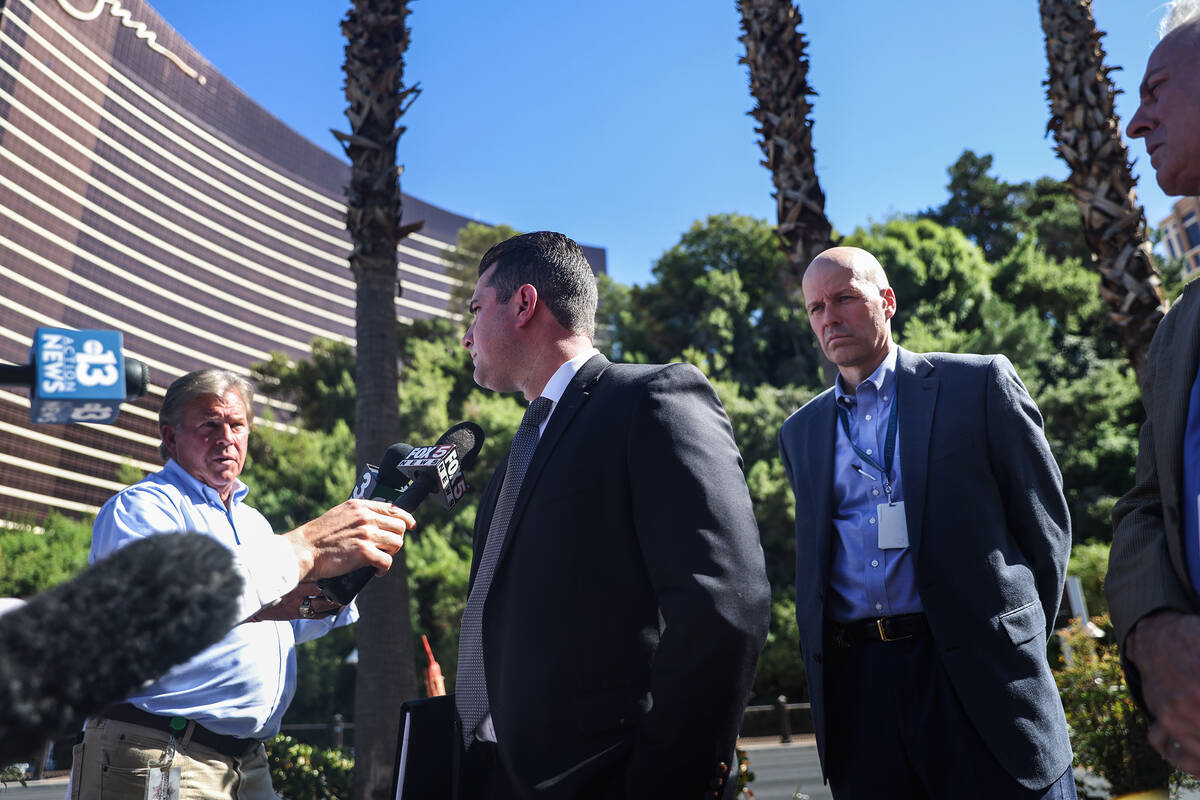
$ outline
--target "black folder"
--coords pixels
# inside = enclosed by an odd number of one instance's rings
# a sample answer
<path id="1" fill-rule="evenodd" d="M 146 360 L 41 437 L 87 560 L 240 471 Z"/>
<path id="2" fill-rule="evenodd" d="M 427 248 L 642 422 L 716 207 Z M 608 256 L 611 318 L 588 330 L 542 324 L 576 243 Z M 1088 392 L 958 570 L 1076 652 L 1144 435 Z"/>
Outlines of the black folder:
<path id="1" fill-rule="evenodd" d="M 453 694 L 408 701 L 402 704 L 393 781 L 393 800 L 448 800 L 452 795 L 459 746 Z"/>

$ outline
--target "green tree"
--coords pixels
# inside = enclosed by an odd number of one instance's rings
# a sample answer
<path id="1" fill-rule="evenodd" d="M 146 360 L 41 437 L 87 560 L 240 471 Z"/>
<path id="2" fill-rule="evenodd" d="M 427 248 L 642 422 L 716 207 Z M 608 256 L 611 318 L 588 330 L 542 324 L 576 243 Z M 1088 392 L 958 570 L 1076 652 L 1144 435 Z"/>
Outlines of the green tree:
<path id="1" fill-rule="evenodd" d="M 607 274 L 599 274 L 597 278 L 598 300 L 595 346 L 614 360 L 629 363 L 648 363 L 644 354 L 630 347 L 628 342 L 622 340 L 622 336 L 645 341 L 642 333 L 632 333 L 639 324 L 636 310 L 633 305 L 631 287 L 616 281 Z"/>
<path id="2" fill-rule="evenodd" d="M 714 384 L 728 414 L 744 463 L 744 468 L 763 547 L 769 581 L 777 595 L 792 596 L 794 584 L 795 544 L 794 539 L 795 509 L 791 490 L 778 454 L 777 434 L 780 427 L 787 417 L 818 393 L 818 389 L 792 386 L 779 387 L 763 384 L 745 392 L 736 383 L 719 381 Z"/>
<path id="3" fill-rule="evenodd" d="M 1016 224 L 1021 217 L 1014 201 L 1018 188 L 990 174 L 994 157 L 989 154 L 979 155 L 967 148 L 948 169 L 950 179 L 947 186 L 950 196 L 940 208 L 927 210 L 922 215 L 946 227 L 955 228 L 980 247 L 988 260 L 995 261 L 1004 256 L 1018 242 L 1019 234 Z"/>
<path id="4" fill-rule="evenodd" d="M 768 222 L 736 214 L 718 214 L 696 223 L 652 266 L 653 282 L 643 287 L 633 287 L 630 293 L 630 313 L 617 321 L 615 339 L 622 350 L 654 362 L 676 360 L 689 349 L 694 351 L 690 359 L 704 365 L 710 377 L 735 381 L 747 388 L 763 383 L 781 384 L 817 382 L 819 354 L 807 329 L 803 312 L 785 296 L 780 281 L 784 259 Z"/>
<path id="5" fill-rule="evenodd" d="M 476 222 L 470 222 L 457 231 L 456 244 L 453 248 L 443 248 L 441 256 L 447 262 L 446 275 L 453 280 L 448 308 L 465 313 L 476 284 L 480 260 L 490 247 L 521 233 L 506 224 L 491 226 Z"/>
<path id="6" fill-rule="evenodd" d="M 895 332 L 903 337 L 908 319 L 937 320 L 962 332 L 982 325 L 981 306 L 990 295 L 994 267 L 987 262 L 981 249 L 973 244 L 957 229 L 943 226 L 930 220 L 894 219 L 886 223 L 874 225 L 868 230 L 858 229 L 842 241 L 844 245 L 860 247 L 875 255 L 885 269 L 898 301 L 898 308 L 892 324 Z"/>
<path id="7" fill-rule="evenodd" d="M 1107 616 L 1109 612 L 1104 587 L 1110 549 L 1110 543 L 1094 540 L 1089 540 L 1076 545 L 1072 548 L 1068 566 L 1067 574 L 1080 579 L 1088 611 L 1089 617 Z"/>
<path id="8" fill-rule="evenodd" d="M 355 627 L 340 627 L 319 638 L 297 645 L 297 682 L 296 693 L 283 718 L 283 725 L 324 723 L 331 724 L 335 714 L 340 714 L 346 722 L 354 722 L 356 666 L 346 660 L 355 648 Z"/>
<path id="9" fill-rule="evenodd" d="M 266 743 L 266 751 L 273 787 L 280 797 L 290 800 L 345 800 L 349 797 L 353 781 L 354 759 L 345 751 L 315 747 L 295 740 L 285 735 L 280 735 Z"/>
<path id="10" fill-rule="evenodd" d="M 948 169 L 947 200 L 941 206 L 923 211 L 917 217 L 930 219 L 944 226 L 956 228 L 982 249 L 988 261 L 995 263 L 1002 261 L 1018 244 L 1034 234 L 1041 243 L 1046 255 L 1059 262 L 1075 257 L 1085 264 L 1090 264 L 1091 252 L 1084 238 L 1074 197 L 1067 183 L 1048 177 L 1017 183 L 1006 182 L 992 172 L 993 156 L 966 149 Z"/>
<path id="11" fill-rule="evenodd" d="M 1123 357 L 1105 359 L 1097 357 L 1089 339 L 1071 339 L 1057 360 L 1061 365 L 1058 379 L 1046 385 L 1035 397 L 1046 420 L 1046 433 L 1063 474 L 1065 490 L 1071 510 L 1075 541 L 1089 540 L 1111 541 L 1111 508 L 1116 499 L 1133 485 L 1138 427 L 1143 416 L 1136 378 Z"/>
<path id="12" fill-rule="evenodd" d="M 471 559 L 469 540 L 464 544 L 461 537 L 445 530 L 443 525 L 427 525 L 406 544 L 410 568 L 410 587 L 414 599 L 412 624 L 415 636 L 426 635 L 432 650 L 442 669 L 448 693 L 454 691 L 457 662 L 459 628 L 466 601 Z M 424 664 L 423 650 L 417 653 L 418 662 Z M 458 539 L 458 547 L 451 543 L 452 539 Z"/>
<path id="13" fill-rule="evenodd" d="M 1042 246 L 1041 238 L 1030 236 L 1022 240 L 998 262 L 992 288 L 1008 302 L 1023 308 L 1035 308 L 1050 320 L 1063 335 L 1081 335 L 1096 336 L 1104 334 L 1107 320 L 1098 292 L 1099 278 L 1095 271 L 1082 266 L 1079 258 L 1069 257 L 1064 260 L 1055 260 Z"/>
<path id="14" fill-rule="evenodd" d="M 1120 334 L 1099 297 L 1100 277 L 1093 265 L 1093 255 L 1085 237 L 1073 191 L 1068 183 L 1048 177 L 1017 183 L 1006 182 L 991 172 L 992 156 L 976 154 L 968 148 L 949 169 L 948 199 L 942 206 L 922 212 L 920 216 L 960 230 L 984 250 L 986 259 L 997 267 L 992 290 L 1016 307 L 1037 307 L 1054 321 L 1057 335 L 1080 334 L 1097 338 L 1098 351 L 1106 357 L 1121 353 Z"/>
<path id="15" fill-rule="evenodd" d="M 760 656 L 751 697 L 751 704 L 772 704 L 779 695 L 787 696 L 789 702 L 806 702 L 809 698 L 803 658 L 799 645 L 799 637 L 794 597 L 776 592 L 771 608 L 771 619 L 767 639 Z"/>
<path id="16" fill-rule="evenodd" d="M 1084 265 L 1090 264 L 1092 255 L 1084 236 L 1075 199 L 1068 183 L 1046 176 L 1030 181 L 1015 184 L 1012 199 L 1016 207 L 1017 225 L 1020 233 L 1034 233 L 1048 257 L 1061 262 L 1074 258 Z M 1023 240 L 1028 237 L 1018 236 Z"/>
<path id="17" fill-rule="evenodd" d="M 19 524 L 0 529 L 0 585 L 3 595 L 24 598 L 30 597 L 68 580 L 86 566 L 90 548 L 92 517 L 76 519 L 52 512 L 39 528 L 31 524 Z"/>
<path id="18" fill-rule="evenodd" d="M 294 361 L 281 352 L 272 353 L 268 361 L 251 365 L 252 376 L 262 391 L 277 399 L 288 401 L 296 405 L 298 419 L 307 429 L 331 432 L 338 421 L 342 421 L 352 429 L 357 392 L 354 377 L 354 352 L 348 343 L 321 338 L 316 338 L 310 343 L 310 359 Z"/>
<path id="19" fill-rule="evenodd" d="M 286 531 L 295 528 L 348 498 L 355 484 L 354 437 L 345 421 L 337 420 L 330 431 L 296 428 L 290 431 L 278 430 L 269 424 L 257 426 L 252 430 L 243 480 L 252 489 L 251 502 L 268 520 L 276 531 Z"/>
<path id="20" fill-rule="evenodd" d="M 1072 663 L 1056 671 L 1055 676 L 1063 702 L 1071 740 L 1077 761 L 1110 782 L 1112 796 L 1122 796 L 1168 788 L 1168 784 L 1179 784 L 1181 776 L 1148 742 L 1149 720 L 1135 703 L 1127 682 L 1116 645 L 1091 641 L 1087 634 L 1077 632 L 1071 637 Z M 1107 618 L 1093 618 L 1102 627 L 1111 628 Z"/>

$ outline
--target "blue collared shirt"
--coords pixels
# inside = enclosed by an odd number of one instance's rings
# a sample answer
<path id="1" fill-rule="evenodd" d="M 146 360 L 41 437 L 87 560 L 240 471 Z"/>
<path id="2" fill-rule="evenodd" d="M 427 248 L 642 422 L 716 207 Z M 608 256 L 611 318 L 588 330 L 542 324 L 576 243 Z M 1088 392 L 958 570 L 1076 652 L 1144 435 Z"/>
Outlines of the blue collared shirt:
<path id="1" fill-rule="evenodd" d="M 296 688 L 295 645 L 357 620 L 357 610 L 352 603 L 331 618 L 285 622 L 259 622 L 238 624 L 223 639 L 128 698 L 129 702 L 151 713 L 191 718 L 214 732 L 245 738 L 266 739 L 275 735 Z M 228 547 L 245 582 L 241 602 L 243 619 L 296 586 L 299 568 L 288 541 L 275 536 L 264 516 L 243 502 L 249 489 L 238 480 L 227 509 L 215 489 L 208 487 L 170 459 L 164 469 L 119 492 L 102 507 L 94 524 L 90 562 L 94 562 L 130 542 L 149 535 L 191 531 L 207 534 Z M 169 575 L 172 565 L 165 564 L 161 568 Z"/>
<path id="2" fill-rule="evenodd" d="M 1198 372 L 1190 393 L 1187 419 L 1182 452 L 1182 473 L 1181 522 L 1185 557 L 1193 588 L 1200 593 L 1200 372 Z"/>
<path id="3" fill-rule="evenodd" d="M 916 589 L 915 569 L 910 547 L 883 550 L 878 547 L 878 504 L 887 502 L 882 474 L 856 454 L 839 419 L 836 424 L 832 509 L 835 532 L 830 582 L 829 617 L 835 621 L 842 622 L 922 611 L 922 605 Z M 898 348 L 893 346 L 889 354 L 871 376 L 848 392 L 839 376 L 835 385 L 835 403 L 848 411 L 850 434 L 860 449 L 882 465 L 886 433 L 897 387 L 896 369 Z M 897 503 L 904 499 L 899 443 L 904 424 L 900 419 L 890 474 L 893 498 Z"/>

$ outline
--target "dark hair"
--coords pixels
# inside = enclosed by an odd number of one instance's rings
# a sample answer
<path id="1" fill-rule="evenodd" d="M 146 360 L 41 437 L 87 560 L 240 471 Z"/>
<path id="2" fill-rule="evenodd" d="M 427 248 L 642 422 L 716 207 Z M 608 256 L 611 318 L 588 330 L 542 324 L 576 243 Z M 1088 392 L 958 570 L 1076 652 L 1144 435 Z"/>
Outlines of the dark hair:
<path id="1" fill-rule="evenodd" d="M 228 391 L 234 391 L 242 400 L 249 418 L 253 419 L 253 386 L 247 379 L 228 371 L 217 369 L 205 369 L 188 373 L 175 380 L 167 389 L 159 413 L 160 430 L 165 424 L 177 429 L 180 425 L 184 407 L 193 399 L 200 396 L 212 395 L 223 397 Z M 173 456 L 161 442 L 158 449 L 164 461 Z"/>
<path id="2" fill-rule="evenodd" d="M 506 302 L 521 285 L 530 284 L 537 290 L 540 301 L 545 303 L 558 323 L 569 331 L 586 335 L 590 339 L 594 338 L 597 297 L 596 278 L 580 246 L 562 233 L 540 231 L 515 236 L 490 248 L 482 257 L 479 267 L 480 276 L 494 266 L 488 281 L 500 302 Z"/>

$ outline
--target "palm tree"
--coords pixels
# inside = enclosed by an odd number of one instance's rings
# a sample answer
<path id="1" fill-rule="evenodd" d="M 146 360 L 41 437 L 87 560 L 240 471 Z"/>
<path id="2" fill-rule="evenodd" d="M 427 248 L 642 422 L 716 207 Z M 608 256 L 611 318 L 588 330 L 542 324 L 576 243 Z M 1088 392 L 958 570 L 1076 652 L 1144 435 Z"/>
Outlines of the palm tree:
<path id="1" fill-rule="evenodd" d="M 399 436 L 397 342 L 397 246 L 403 237 L 421 227 L 421 223 L 402 227 L 396 144 L 404 129 L 397 121 L 419 93 L 418 86 L 403 87 L 404 56 L 409 40 L 407 0 L 355 0 L 341 25 L 345 40 L 345 89 L 351 134 L 335 133 L 351 161 L 352 171 L 347 193 L 347 228 L 354 244 L 348 261 L 356 279 L 356 457 L 359 467 L 376 461 Z M 386 579 L 371 581 L 357 598 L 361 616 L 357 629 L 358 658 L 355 719 L 356 768 L 352 795 L 355 800 L 385 800 L 390 790 L 401 701 L 418 697 L 404 552 L 400 550 Z"/>
<path id="2" fill-rule="evenodd" d="M 1155 328 L 1167 309 L 1147 238 L 1144 212 L 1136 197 L 1128 151 L 1120 137 L 1120 123 L 1114 110 L 1115 88 L 1107 75 L 1116 68 L 1104 66 L 1103 32 L 1097 31 L 1090 0 L 1039 0 L 1049 66 L 1046 94 L 1052 111 L 1047 130 L 1055 133 L 1056 151 L 1072 170 L 1068 180 L 1082 217 L 1084 235 L 1102 279 L 1100 291 L 1119 330 L 1126 352 L 1140 383 L 1144 377 L 1149 346 Z"/>
<path id="3" fill-rule="evenodd" d="M 757 102 L 752 114 L 759 124 L 760 146 L 765 158 L 763 163 L 772 173 L 777 205 L 777 231 L 788 260 L 787 285 L 793 289 L 799 286 L 803 271 L 812 258 L 833 245 L 832 227 L 824 211 L 825 199 L 815 171 L 815 154 L 812 143 L 811 105 L 807 98 L 816 94 L 807 83 L 808 61 L 805 51 L 806 43 L 798 28 L 802 21 L 801 13 L 791 0 L 739 0 L 743 34 L 740 39 L 747 51 L 739 61 L 749 66 L 751 93 Z"/>

